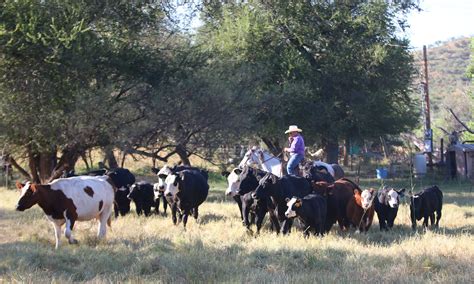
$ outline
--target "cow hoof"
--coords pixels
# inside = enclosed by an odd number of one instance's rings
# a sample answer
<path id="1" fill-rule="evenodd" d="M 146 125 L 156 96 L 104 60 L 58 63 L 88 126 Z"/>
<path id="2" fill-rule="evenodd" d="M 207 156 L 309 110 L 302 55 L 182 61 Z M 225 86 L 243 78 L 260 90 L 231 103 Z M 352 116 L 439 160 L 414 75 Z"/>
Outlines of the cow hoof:
<path id="1" fill-rule="evenodd" d="M 249 228 L 247 228 L 246 233 L 251 236 L 255 235 L 254 234 L 253 230 Z"/>
<path id="2" fill-rule="evenodd" d="M 72 245 L 74 245 L 78 244 L 78 241 L 75 239 L 71 239 L 73 240 L 68 240 L 68 243 Z"/>

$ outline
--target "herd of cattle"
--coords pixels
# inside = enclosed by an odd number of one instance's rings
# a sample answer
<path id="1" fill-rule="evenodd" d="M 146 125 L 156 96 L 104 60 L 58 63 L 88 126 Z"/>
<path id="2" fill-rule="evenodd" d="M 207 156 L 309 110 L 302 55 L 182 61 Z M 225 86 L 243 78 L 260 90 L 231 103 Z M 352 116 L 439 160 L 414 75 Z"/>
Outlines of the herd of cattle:
<path id="1" fill-rule="evenodd" d="M 388 230 L 393 227 L 401 197 L 405 194 L 405 189 L 397 190 L 390 188 L 362 190 L 356 183 L 344 177 L 339 170 L 331 171 L 312 163 L 308 163 L 301 168 L 302 176 L 287 175 L 280 178 L 270 173 L 247 166 L 222 173 L 227 179 L 228 185 L 225 195 L 232 196 L 238 205 L 243 225 L 250 231 L 254 223 L 259 233 L 261 229 L 265 215 L 269 214 L 271 229 L 279 233 L 286 234 L 290 232 L 295 217 L 299 220 L 298 224 L 306 237 L 311 233 L 324 236 L 336 222 L 342 231 L 348 230 L 351 226 L 362 232 L 367 231 L 371 226 L 375 212 L 377 213 L 381 230 Z M 165 216 L 169 205 L 173 223 L 183 222 L 185 228 L 190 214 L 197 220 L 199 206 L 206 200 L 209 190 L 207 171 L 198 168 L 186 166 L 164 167 L 160 169 L 152 168 L 152 172 L 158 176 L 158 183 L 136 182 L 135 177 L 129 170 L 121 168 L 95 171 L 83 175 L 57 179 L 48 184 L 17 183 L 17 187 L 22 193 L 15 209 L 23 211 L 38 203 L 54 226 L 57 249 L 60 243 L 61 227 L 65 224 L 65 235 L 71 245 L 78 242 L 71 236 L 75 222 L 95 219 L 99 220 L 98 238 L 105 237 L 107 223 L 110 227 L 113 210 L 116 216 L 129 214 L 131 201 L 135 202 L 136 214 L 148 216 L 154 212 L 159 213 L 161 202 Z M 432 226 L 438 226 L 441 215 L 443 194 L 436 185 L 411 196 L 410 208 L 412 224 L 412 228 L 416 229 L 416 220 L 423 218 L 423 226 L 427 227 L 429 218 Z"/>

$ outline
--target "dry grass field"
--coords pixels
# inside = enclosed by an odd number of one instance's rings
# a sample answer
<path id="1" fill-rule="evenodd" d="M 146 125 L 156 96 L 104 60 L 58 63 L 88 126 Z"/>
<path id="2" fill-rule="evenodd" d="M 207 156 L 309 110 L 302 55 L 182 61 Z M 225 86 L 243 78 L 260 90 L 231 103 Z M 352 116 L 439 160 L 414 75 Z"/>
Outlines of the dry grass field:
<path id="1" fill-rule="evenodd" d="M 155 215 L 149 218 L 139 217 L 134 213 L 114 221 L 105 241 L 95 239 L 96 223 L 90 222 L 76 223 L 75 234 L 80 243 L 76 245 L 68 245 L 64 237 L 60 249 L 54 250 L 53 229 L 38 206 L 21 213 L 13 210 L 19 196 L 15 190 L 0 189 L 0 282 L 54 282 L 58 283 L 84 281 L 97 283 L 110 282 L 292 282 L 302 281 L 306 283 L 385 282 L 421 282 L 472 283 L 474 276 L 474 195 L 469 184 L 457 183 L 439 184 L 445 195 L 443 214 L 438 231 L 411 232 L 408 207 L 405 203 L 400 209 L 394 230 L 390 232 L 379 232 L 377 216 L 368 234 L 341 234 L 336 227 L 325 237 L 303 238 L 301 232 L 293 230 L 289 236 L 277 236 L 266 228 L 260 236 L 253 236 L 247 233 L 241 224 L 237 208 L 233 201 L 224 197 L 225 182 L 221 181 L 212 181 L 209 198 L 200 208 L 200 217 L 197 222 L 191 218 L 186 231 L 180 226 L 173 226 L 169 217 Z"/>

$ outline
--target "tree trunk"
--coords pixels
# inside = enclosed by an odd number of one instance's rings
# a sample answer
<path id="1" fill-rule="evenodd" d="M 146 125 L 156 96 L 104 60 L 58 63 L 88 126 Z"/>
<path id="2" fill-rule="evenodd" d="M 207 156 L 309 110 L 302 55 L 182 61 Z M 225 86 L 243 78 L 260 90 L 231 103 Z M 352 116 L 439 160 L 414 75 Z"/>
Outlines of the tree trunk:
<path id="1" fill-rule="evenodd" d="M 105 146 L 103 150 L 105 154 L 105 159 L 108 163 L 110 169 L 117 168 L 119 167 L 113 151 L 113 147 L 107 146 L 106 148 Z"/>
<path id="2" fill-rule="evenodd" d="M 30 170 L 32 181 L 32 182 L 36 183 L 40 183 L 40 177 L 38 174 L 38 158 L 36 154 L 32 151 L 31 146 L 27 146 L 28 164 Z"/>
<path id="3" fill-rule="evenodd" d="M 186 148 L 182 145 L 179 145 L 175 147 L 176 152 L 180 158 L 181 162 L 182 165 L 186 165 L 191 166 L 191 164 L 189 158 L 187 154 Z"/>
<path id="4" fill-rule="evenodd" d="M 331 164 L 334 163 L 338 163 L 338 151 L 339 153 L 338 145 L 339 147 L 337 139 L 332 139 L 327 141 L 325 142 L 327 143 L 323 143 L 324 145 L 324 150 L 326 153 L 327 160 L 326 162 Z"/>
<path id="5" fill-rule="evenodd" d="M 271 138 L 265 137 L 261 137 L 262 140 L 269 150 L 274 156 L 279 156 L 282 154 L 283 148 L 279 145 L 278 141 L 270 139 Z"/>

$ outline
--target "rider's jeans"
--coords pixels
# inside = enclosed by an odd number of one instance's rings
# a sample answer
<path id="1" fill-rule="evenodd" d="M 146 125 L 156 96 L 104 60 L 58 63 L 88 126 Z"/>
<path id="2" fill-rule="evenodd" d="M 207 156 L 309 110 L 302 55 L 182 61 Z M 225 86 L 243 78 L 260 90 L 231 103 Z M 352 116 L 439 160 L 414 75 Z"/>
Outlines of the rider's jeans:
<path id="1" fill-rule="evenodd" d="M 287 166 L 287 173 L 290 175 L 297 175 L 298 171 L 297 172 L 297 168 L 300 162 L 304 159 L 304 155 L 302 154 L 292 153 L 289 159 Z"/>

